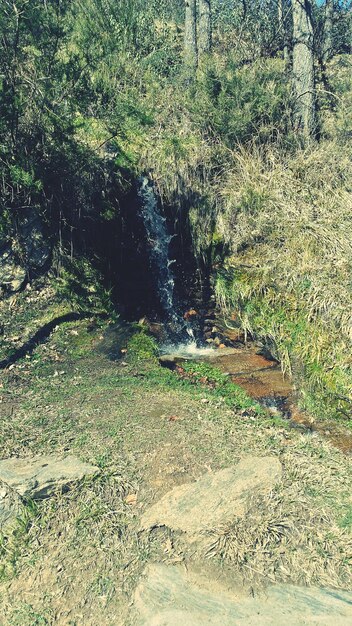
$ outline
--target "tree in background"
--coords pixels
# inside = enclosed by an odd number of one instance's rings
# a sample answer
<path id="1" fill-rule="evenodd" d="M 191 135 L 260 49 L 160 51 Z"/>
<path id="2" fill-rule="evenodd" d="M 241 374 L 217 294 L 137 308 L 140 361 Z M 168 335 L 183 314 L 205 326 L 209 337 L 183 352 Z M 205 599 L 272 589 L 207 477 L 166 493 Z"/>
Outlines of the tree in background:
<path id="1" fill-rule="evenodd" d="M 289 30 L 288 26 L 291 13 L 291 9 L 287 0 L 278 0 L 278 24 L 280 32 L 282 38 L 283 56 L 285 63 L 286 69 L 288 69 L 290 65 L 291 61 L 290 49 L 289 44 Z"/>
<path id="2" fill-rule="evenodd" d="M 203 55 L 210 52 L 211 48 L 212 40 L 211 8 L 211 4 L 210 0 L 199 0 L 198 32 L 198 59 L 200 60 Z"/>
<path id="3" fill-rule="evenodd" d="M 184 42 L 184 60 L 187 73 L 193 74 L 197 67 L 198 61 L 197 38 L 197 13 L 196 0 L 185 0 L 185 19 Z"/>
<path id="4" fill-rule="evenodd" d="M 293 26 L 293 88 L 295 101 L 294 102 L 294 127 L 307 140 L 315 136 L 317 128 L 316 113 L 315 77 L 314 66 L 314 41 L 311 11 L 311 5 L 309 0 L 292 0 Z"/>
<path id="5" fill-rule="evenodd" d="M 334 4 L 333 0 L 326 0 L 325 7 L 324 33 L 322 51 L 322 59 L 325 64 L 331 57 L 333 53 L 333 30 L 334 8 Z"/>

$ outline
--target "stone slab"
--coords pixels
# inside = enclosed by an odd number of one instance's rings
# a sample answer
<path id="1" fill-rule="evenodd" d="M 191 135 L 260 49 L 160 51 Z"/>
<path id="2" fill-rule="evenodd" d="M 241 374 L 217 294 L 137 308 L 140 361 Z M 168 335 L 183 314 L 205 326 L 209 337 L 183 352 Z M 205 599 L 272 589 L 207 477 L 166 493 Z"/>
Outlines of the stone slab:
<path id="1" fill-rule="evenodd" d="M 48 455 L 39 457 L 19 459 L 20 458 L 9 458 L 0 461 L 0 480 L 6 483 L 21 496 L 25 498 L 38 499 L 42 499 L 48 497 L 57 491 L 65 490 L 69 485 L 86 477 L 93 477 L 99 470 L 97 467 L 83 462 L 73 456 L 59 457 L 55 455 Z"/>
<path id="2" fill-rule="evenodd" d="M 207 473 L 195 482 L 176 487 L 142 515 L 140 530 L 146 530 L 154 527 L 165 526 L 176 531 L 181 531 L 191 535 L 200 534 L 203 530 L 215 528 L 244 515 L 247 509 L 248 495 L 269 493 L 275 485 L 281 480 L 282 468 L 279 460 L 274 457 L 246 457 L 235 466 L 213 473 Z"/>
<path id="3" fill-rule="evenodd" d="M 242 591 L 234 592 L 219 588 L 218 582 L 214 581 L 215 592 L 211 591 L 211 581 L 198 579 L 193 581 L 185 569 L 158 564 L 148 566 L 136 590 L 134 601 L 135 615 L 133 623 L 137 626 L 309 626 L 349 626 L 352 622 L 352 593 L 331 589 L 308 588 L 285 585 L 273 586 L 260 595 L 251 596 L 245 595 Z"/>

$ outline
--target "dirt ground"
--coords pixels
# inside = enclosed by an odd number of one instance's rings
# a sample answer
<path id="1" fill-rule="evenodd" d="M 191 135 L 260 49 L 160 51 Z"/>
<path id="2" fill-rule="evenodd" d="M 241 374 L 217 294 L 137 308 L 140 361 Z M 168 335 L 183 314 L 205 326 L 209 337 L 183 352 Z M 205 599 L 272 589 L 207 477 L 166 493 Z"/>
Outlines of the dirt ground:
<path id="1" fill-rule="evenodd" d="M 174 373 L 160 368 L 156 361 L 136 358 L 122 352 L 119 360 L 111 360 L 111 345 L 119 341 L 102 325 L 93 325 L 88 320 L 63 324 L 28 358 L 23 359 L 1 373 L 1 404 L 0 457 L 58 453 L 71 454 L 99 466 L 100 474 L 96 479 L 79 484 L 68 492 L 38 503 L 29 503 L 11 536 L 0 543 L 0 623 L 4 626 L 122 626 L 130 623 L 134 590 L 146 565 L 153 562 L 194 564 L 204 572 L 209 568 L 220 578 L 231 579 L 244 588 L 257 588 L 272 582 L 284 582 L 352 589 L 352 512 L 350 459 L 316 433 L 299 431 L 280 419 L 253 410 L 235 409 L 218 393 L 202 384 L 188 384 Z M 245 454 L 278 456 L 283 467 L 283 481 L 269 496 L 251 499 L 246 518 L 212 532 L 201 554 L 193 554 L 179 537 L 164 529 L 150 533 L 138 533 L 139 521 L 143 512 L 174 486 L 193 481 L 204 473 L 234 465 Z"/>

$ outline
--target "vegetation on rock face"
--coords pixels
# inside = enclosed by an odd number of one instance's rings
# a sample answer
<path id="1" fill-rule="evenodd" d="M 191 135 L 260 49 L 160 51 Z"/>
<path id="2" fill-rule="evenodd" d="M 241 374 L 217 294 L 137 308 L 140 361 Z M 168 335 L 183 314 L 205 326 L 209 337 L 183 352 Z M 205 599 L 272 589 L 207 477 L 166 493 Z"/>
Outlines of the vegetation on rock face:
<path id="1" fill-rule="evenodd" d="M 218 220 L 218 228 L 231 247 L 232 253 L 226 262 L 226 269 L 219 271 L 216 288 L 219 302 L 228 310 L 238 310 L 241 325 L 249 332 L 267 337 L 287 372 L 293 373 L 305 397 L 305 405 L 316 414 L 322 416 L 333 413 L 345 417 L 349 415 L 352 389 L 350 350 L 352 335 L 351 267 L 352 233 L 350 181 L 351 173 L 350 143 L 341 144 L 334 140 L 326 140 L 317 146 L 283 157 L 276 152 L 259 150 L 243 152 L 236 156 L 236 164 L 223 189 L 224 209 Z"/>

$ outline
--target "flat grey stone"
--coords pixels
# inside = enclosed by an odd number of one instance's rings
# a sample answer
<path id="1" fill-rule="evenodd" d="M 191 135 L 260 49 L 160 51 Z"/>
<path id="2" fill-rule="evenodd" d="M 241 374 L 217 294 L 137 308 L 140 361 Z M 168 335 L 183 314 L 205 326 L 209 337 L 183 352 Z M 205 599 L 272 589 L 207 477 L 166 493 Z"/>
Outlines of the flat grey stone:
<path id="1" fill-rule="evenodd" d="M 20 459 L 18 458 L 9 458 L 0 461 L 0 479 L 6 483 L 20 495 L 25 498 L 38 499 L 42 499 L 48 497 L 57 491 L 65 490 L 69 485 L 86 477 L 92 477 L 99 471 L 97 467 L 91 465 L 83 462 L 73 456 L 59 457 L 54 455 Z"/>
<path id="2" fill-rule="evenodd" d="M 247 500 L 249 495 L 268 493 L 281 478 L 282 468 L 279 460 L 274 457 L 246 457 L 235 466 L 213 473 L 208 473 L 195 482 L 176 487 L 142 515 L 140 529 L 144 530 L 160 526 L 166 526 L 173 530 L 182 531 L 191 535 L 196 535 L 207 529 L 215 528 L 244 515 L 247 509 Z"/>
<path id="3" fill-rule="evenodd" d="M 148 566 L 136 590 L 134 599 L 135 617 L 133 623 L 137 626 L 310 626 L 349 626 L 352 622 L 352 593 L 330 589 L 308 588 L 282 585 L 271 587 L 264 593 L 253 597 L 246 595 L 241 591 L 232 592 L 220 587 L 218 582 L 199 578 L 195 580 L 184 569 L 157 564 Z"/>
<path id="4" fill-rule="evenodd" d="M 21 513 L 24 508 L 20 496 L 14 491 L 5 483 L 0 480 L 0 532 L 4 534 L 19 514 Z"/>

